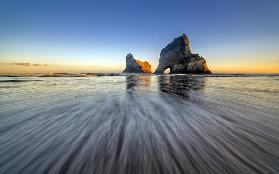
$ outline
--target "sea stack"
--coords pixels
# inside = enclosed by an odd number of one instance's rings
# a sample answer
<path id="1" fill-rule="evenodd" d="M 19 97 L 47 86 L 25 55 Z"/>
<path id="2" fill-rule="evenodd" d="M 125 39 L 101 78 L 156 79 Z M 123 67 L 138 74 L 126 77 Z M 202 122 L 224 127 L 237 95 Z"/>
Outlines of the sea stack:
<path id="1" fill-rule="evenodd" d="M 186 34 L 183 34 L 183 35 L 175 39 L 170 43 L 163 49 L 161 51 L 160 55 L 159 64 L 155 72 L 157 74 L 163 74 L 166 69 L 170 68 L 170 73 L 211 73 L 211 72 L 208 68 L 206 62 L 206 60 L 197 54 L 193 54 L 191 51 L 190 44 L 189 40 Z"/>
<path id="2" fill-rule="evenodd" d="M 139 60 L 134 59 L 133 55 L 130 52 L 126 57 L 126 67 L 124 71 L 122 72 L 127 73 L 152 73 L 151 69 L 151 65 L 146 61 L 143 62 Z"/>

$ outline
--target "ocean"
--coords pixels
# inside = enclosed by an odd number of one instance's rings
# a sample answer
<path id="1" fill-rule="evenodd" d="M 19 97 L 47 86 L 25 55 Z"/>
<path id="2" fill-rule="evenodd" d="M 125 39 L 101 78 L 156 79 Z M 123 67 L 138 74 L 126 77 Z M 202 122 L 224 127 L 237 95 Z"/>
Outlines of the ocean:
<path id="1" fill-rule="evenodd" d="M 60 173 L 132 174 L 211 173 L 217 174 L 232 173 L 279 173 L 279 75 L 152 75 L 133 74 L 129 75 L 91 77 L 0 77 L 0 174 L 27 174 Z"/>

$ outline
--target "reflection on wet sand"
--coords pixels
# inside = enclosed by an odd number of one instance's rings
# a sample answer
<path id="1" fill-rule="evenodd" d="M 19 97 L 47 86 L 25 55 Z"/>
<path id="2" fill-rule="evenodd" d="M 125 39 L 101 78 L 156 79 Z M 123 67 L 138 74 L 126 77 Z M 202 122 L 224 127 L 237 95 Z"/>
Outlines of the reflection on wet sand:
<path id="1" fill-rule="evenodd" d="M 178 96 L 187 97 L 189 94 L 189 90 L 201 90 L 205 85 L 205 77 L 195 77 L 188 75 L 180 75 L 175 76 L 159 76 L 157 77 L 158 79 L 159 90 L 166 93 L 180 95 Z"/>
<path id="2" fill-rule="evenodd" d="M 151 85 L 151 76 L 149 75 L 136 75 L 130 74 L 132 75 L 127 75 L 126 78 L 126 89 L 130 89 L 134 87 L 139 86 L 150 87 Z"/>

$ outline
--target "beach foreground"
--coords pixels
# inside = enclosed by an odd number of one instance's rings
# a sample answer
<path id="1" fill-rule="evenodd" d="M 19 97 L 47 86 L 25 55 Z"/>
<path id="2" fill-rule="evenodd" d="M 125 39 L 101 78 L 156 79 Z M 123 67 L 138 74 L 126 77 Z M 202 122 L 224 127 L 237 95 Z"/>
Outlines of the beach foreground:
<path id="1" fill-rule="evenodd" d="M 213 75 L 209 76 L 177 75 L 133 75 L 121 76 L 83 77 L 0 77 L 0 173 L 37 173 L 98 173 L 144 174 L 167 173 L 279 173 L 279 76 L 251 76 L 247 75 L 229 76 Z"/>

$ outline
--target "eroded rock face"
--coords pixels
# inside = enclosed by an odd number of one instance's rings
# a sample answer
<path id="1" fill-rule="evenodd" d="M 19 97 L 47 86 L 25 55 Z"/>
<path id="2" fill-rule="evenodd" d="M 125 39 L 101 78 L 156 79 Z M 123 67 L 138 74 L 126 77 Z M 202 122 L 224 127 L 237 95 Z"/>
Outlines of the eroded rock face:
<path id="1" fill-rule="evenodd" d="M 191 51 L 190 44 L 188 37 L 184 34 L 183 35 L 175 39 L 163 49 L 162 50 L 160 54 L 159 64 L 155 72 L 155 73 L 160 74 L 164 73 L 164 71 L 168 68 L 170 68 L 170 73 L 211 73 L 207 66 L 206 61 L 206 60 L 197 54 L 193 54 Z"/>
<path id="2" fill-rule="evenodd" d="M 147 62 L 148 61 L 142 62 L 139 60 L 134 59 L 133 55 L 130 52 L 126 57 L 126 67 L 124 71 L 122 72 L 127 73 L 152 73 L 151 69 L 151 65 Z"/>

